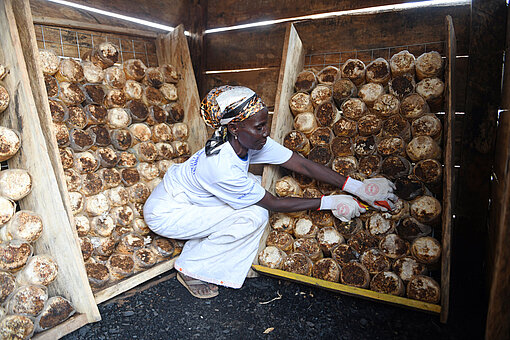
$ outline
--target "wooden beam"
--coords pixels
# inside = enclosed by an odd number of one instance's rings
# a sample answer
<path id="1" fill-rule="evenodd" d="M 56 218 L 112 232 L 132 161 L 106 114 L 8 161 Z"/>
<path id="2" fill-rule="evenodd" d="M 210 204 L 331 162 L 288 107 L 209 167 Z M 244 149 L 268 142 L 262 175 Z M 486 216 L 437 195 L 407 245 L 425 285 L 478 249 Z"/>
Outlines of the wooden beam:
<path id="1" fill-rule="evenodd" d="M 190 30 L 189 28 L 190 35 L 188 39 L 190 54 L 191 59 L 199 93 L 203 86 L 204 80 L 204 70 L 206 57 L 204 53 L 204 33 L 207 16 L 207 10 L 208 0 L 193 0 L 188 2 L 190 7 L 189 11 L 193 13 L 190 20 Z M 199 98 L 202 98 L 201 94 Z"/>
<path id="2" fill-rule="evenodd" d="M 454 189 L 454 121 L 456 109 L 455 108 L 455 90 L 456 42 L 455 32 L 451 16 L 447 16 L 445 22 L 447 37 L 447 49 L 448 53 L 447 58 L 448 62 L 445 81 L 446 85 L 446 113 L 444 121 L 443 136 L 445 143 L 443 147 L 443 161 L 445 165 L 443 175 L 443 196 L 442 219 L 442 244 L 441 267 L 441 308 L 440 321 L 446 323 L 449 314 L 450 282 L 451 244 L 452 229 Z"/>
<path id="3" fill-rule="evenodd" d="M 469 309 L 470 313 L 468 320 L 473 328 L 473 337 L 482 338 L 485 325 L 485 313 L 487 306 L 487 287 L 483 279 L 487 274 L 484 270 L 487 254 L 487 237 L 489 194 L 493 163 L 498 111 L 500 105 L 502 65 L 507 15 L 505 0 L 472 0 L 468 75 L 466 97 L 466 114 L 463 123 L 460 170 L 458 180 L 457 202 L 455 207 L 456 223 L 453 263 L 452 267 L 454 271 L 452 276 L 455 280 L 452 291 L 457 296 L 455 309 L 459 315 Z M 476 251 L 472 250 L 476 243 Z"/>
<path id="4" fill-rule="evenodd" d="M 113 285 L 109 287 L 103 289 L 95 294 L 95 300 L 98 305 L 112 298 L 137 286 L 142 283 L 147 281 L 153 278 L 174 268 L 174 264 L 177 258 L 177 257 L 161 263 L 153 267 L 121 281 L 117 282 Z"/>
<path id="5" fill-rule="evenodd" d="M 148 29 L 146 30 L 122 27 L 103 24 L 92 23 L 80 21 L 58 18 L 39 16 L 34 16 L 33 19 L 34 24 L 46 25 L 47 26 L 61 27 L 84 30 L 99 32 L 103 32 L 150 38 L 155 39 L 159 33 L 164 32 L 156 29 L 152 31 Z"/>
<path id="6" fill-rule="evenodd" d="M 59 339 L 68 334 L 80 328 L 88 323 L 86 314 L 74 314 L 73 316 L 61 324 L 60 324 L 55 327 L 41 333 L 37 333 L 33 336 L 32 340 L 50 340 Z"/>
<path id="7" fill-rule="evenodd" d="M 464 169 L 461 173 L 459 192 L 459 216 L 474 215 L 473 208 L 481 213 L 474 223 L 470 223 L 476 230 L 485 229 L 485 222 L 487 216 L 489 177 L 493 162 L 492 155 L 494 147 L 497 113 L 500 104 L 501 88 L 502 59 L 504 46 L 505 29 L 501 23 L 506 23 L 506 4 L 504 0 L 474 0 L 472 8 L 472 18 L 467 87 L 466 112 L 468 116 L 464 123 L 463 139 L 464 143 L 462 153 Z"/>
<path id="8" fill-rule="evenodd" d="M 403 297 L 381 293 L 366 289 L 354 287 L 339 283 L 322 280 L 308 276 L 293 273 L 261 266 L 259 265 L 253 265 L 252 267 L 259 272 L 271 276 L 306 284 L 317 287 L 317 286 L 331 291 L 347 295 L 365 298 L 366 299 L 387 303 L 392 305 L 403 306 L 411 309 L 424 311 L 432 313 L 439 313 L 441 308 L 440 305 L 428 303 Z"/>

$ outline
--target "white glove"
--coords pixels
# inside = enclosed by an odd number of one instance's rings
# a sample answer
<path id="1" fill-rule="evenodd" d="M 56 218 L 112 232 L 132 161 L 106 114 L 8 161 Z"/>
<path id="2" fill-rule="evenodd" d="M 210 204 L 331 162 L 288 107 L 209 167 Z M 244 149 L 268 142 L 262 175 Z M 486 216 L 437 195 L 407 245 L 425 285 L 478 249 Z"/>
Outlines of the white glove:
<path id="1" fill-rule="evenodd" d="M 351 196 L 347 195 L 333 195 L 329 196 L 323 196 L 321 199 L 321 204 L 319 210 L 331 210 L 334 216 L 339 219 L 343 222 L 349 222 L 352 218 L 360 216 L 360 214 L 366 211 L 365 207 L 359 203 L 356 199 Z"/>
<path id="2" fill-rule="evenodd" d="M 398 197 L 392 192 L 396 187 L 392 182 L 384 178 L 377 178 L 367 179 L 362 182 L 348 177 L 342 190 L 357 196 L 362 200 L 378 210 L 385 211 L 393 210 L 395 206 L 394 202 L 398 201 Z"/>

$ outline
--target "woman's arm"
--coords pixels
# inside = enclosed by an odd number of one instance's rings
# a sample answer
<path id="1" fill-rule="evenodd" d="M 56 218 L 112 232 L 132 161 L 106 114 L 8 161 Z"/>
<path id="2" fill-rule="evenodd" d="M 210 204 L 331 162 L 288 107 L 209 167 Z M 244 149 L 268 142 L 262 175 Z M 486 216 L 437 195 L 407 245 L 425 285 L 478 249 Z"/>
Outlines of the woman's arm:
<path id="1" fill-rule="evenodd" d="M 327 167 L 307 159 L 295 152 L 294 151 L 291 157 L 287 162 L 280 165 L 288 169 L 297 172 L 301 174 L 320 181 L 337 186 L 341 190 L 347 178 L 340 174 Z"/>
<path id="2" fill-rule="evenodd" d="M 287 162 L 280 165 L 288 169 L 318 180 L 334 185 L 341 189 L 347 178 L 324 166 L 304 158 L 295 152 L 294 151 L 291 157 Z M 265 196 L 256 204 L 271 211 L 280 212 L 292 212 L 304 210 L 318 210 L 321 204 L 321 199 L 310 199 L 290 197 L 277 197 L 266 191 Z"/>
<path id="3" fill-rule="evenodd" d="M 281 197 L 277 197 L 266 191 L 264 197 L 258 202 L 256 204 L 270 211 L 279 212 L 292 212 L 306 210 L 318 210 L 321 204 L 321 199 L 317 198 L 311 198 Z"/>
<path id="4" fill-rule="evenodd" d="M 384 178 L 376 178 L 360 181 L 350 178 L 349 181 L 343 176 L 325 166 L 319 164 L 304 158 L 294 151 L 291 158 L 286 162 L 281 165 L 288 169 L 318 180 L 324 182 L 331 184 L 348 193 L 356 196 L 373 207 L 383 211 L 392 210 L 398 198 L 393 192 L 395 185 L 390 181 Z"/>

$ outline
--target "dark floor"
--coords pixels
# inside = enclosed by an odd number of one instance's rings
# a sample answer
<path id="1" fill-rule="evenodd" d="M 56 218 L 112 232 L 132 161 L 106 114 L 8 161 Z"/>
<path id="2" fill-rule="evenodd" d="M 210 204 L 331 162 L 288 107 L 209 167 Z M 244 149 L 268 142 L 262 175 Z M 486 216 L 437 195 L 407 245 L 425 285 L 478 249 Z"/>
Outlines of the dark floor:
<path id="1" fill-rule="evenodd" d="M 169 339 L 186 338 L 209 339 L 479 339 L 468 311 L 457 312 L 446 325 L 440 324 L 438 315 L 432 315 L 343 295 L 316 288 L 263 276 L 247 280 L 240 290 L 221 288 L 219 296 L 208 300 L 195 299 L 175 280 L 175 273 L 170 272 L 100 305 L 102 321 L 87 325 L 66 336 L 64 340 L 87 339 Z"/>

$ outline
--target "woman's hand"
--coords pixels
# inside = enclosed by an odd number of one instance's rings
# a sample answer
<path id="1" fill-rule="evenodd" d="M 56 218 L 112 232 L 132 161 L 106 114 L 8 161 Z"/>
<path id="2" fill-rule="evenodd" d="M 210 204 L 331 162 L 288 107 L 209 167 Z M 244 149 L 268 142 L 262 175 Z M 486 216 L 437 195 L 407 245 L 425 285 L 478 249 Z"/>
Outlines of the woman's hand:
<path id="1" fill-rule="evenodd" d="M 376 209 L 383 211 L 389 211 L 394 209 L 395 205 L 394 203 L 399 199 L 393 192 L 395 185 L 390 181 L 384 178 L 377 178 L 367 179 L 362 182 L 349 177 L 344 186 L 343 190 L 356 196 Z"/>
<path id="2" fill-rule="evenodd" d="M 331 210 L 334 216 L 339 219 L 343 222 L 347 222 L 354 218 L 359 216 L 366 211 L 365 207 L 361 204 L 354 198 L 348 195 L 333 195 L 329 196 L 322 196 L 320 210 Z"/>

